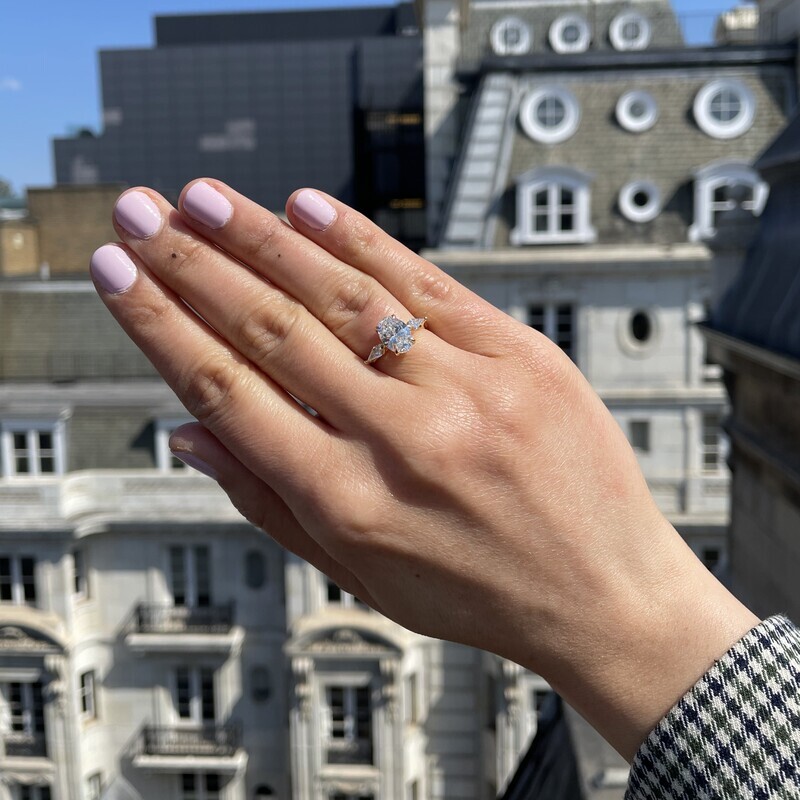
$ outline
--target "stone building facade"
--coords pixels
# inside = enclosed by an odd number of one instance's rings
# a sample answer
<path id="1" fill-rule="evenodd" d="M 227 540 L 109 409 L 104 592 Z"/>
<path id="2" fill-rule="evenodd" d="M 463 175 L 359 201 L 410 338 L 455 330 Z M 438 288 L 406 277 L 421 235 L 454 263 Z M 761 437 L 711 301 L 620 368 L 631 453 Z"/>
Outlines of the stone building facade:
<path id="1" fill-rule="evenodd" d="M 769 188 L 751 165 L 758 154 L 784 125 L 796 102 L 795 47 L 770 44 L 684 47 L 679 25 L 667 2 L 549 3 L 476 0 L 470 6 L 439 0 L 430 4 L 425 44 L 451 37 L 449 69 L 426 72 L 428 115 L 443 114 L 441 97 L 450 97 L 451 118 L 462 122 L 456 139 L 430 130 L 429 181 L 435 181 L 441 166 L 452 163 L 451 177 L 438 187 L 429 183 L 428 195 L 437 245 L 425 254 L 494 304 L 558 342 L 581 368 L 627 433 L 659 505 L 706 564 L 715 569 L 725 562 L 729 475 L 725 463 L 727 441 L 719 426 L 727 405 L 718 367 L 709 363 L 696 323 L 703 319 L 712 291 L 710 240 L 714 240 L 719 213 L 737 203 L 751 216 L 762 212 Z"/>

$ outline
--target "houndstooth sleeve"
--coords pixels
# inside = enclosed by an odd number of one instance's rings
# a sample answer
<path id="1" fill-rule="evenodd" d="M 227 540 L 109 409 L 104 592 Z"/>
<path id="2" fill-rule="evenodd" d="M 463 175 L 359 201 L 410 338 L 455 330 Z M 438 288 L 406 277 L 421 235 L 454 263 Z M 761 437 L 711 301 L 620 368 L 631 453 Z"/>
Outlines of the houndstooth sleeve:
<path id="1" fill-rule="evenodd" d="M 729 650 L 672 709 L 642 744 L 633 762 L 625 800 L 677 799 L 706 800 L 766 800 L 800 798 L 800 630 L 784 617 L 772 617 L 754 628 Z"/>

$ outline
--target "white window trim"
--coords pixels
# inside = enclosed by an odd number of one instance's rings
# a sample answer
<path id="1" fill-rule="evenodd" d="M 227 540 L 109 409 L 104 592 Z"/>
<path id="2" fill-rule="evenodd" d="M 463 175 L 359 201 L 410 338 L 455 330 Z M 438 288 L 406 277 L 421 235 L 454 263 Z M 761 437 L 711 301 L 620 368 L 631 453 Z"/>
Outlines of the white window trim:
<path id="1" fill-rule="evenodd" d="M 652 128 L 657 122 L 659 115 L 658 105 L 650 93 L 642 90 L 636 90 L 625 93 L 621 96 L 616 105 L 616 117 L 619 124 L 626 130 L 633 133 L 642 133 Z M 646 114 L 641 117 L 634 116 L 631 112 L 631 107 L 637 102 L 644 103 L 647 108 Z"/>
<path id="2" fill-rule="evenodd" d="M 171 680 L 172 710 L 173 720 L 176 727 L 194 727 L 209 724 L 216 725 L 219 718 L 218 709 L 219 699 L 217 681 L 217 672 L 211 668 L 202 664 L 195 666 L 178 665 L 171 670 Z M 203 718 L 202 675 L 203 670 L 212 670 L 212 688 L 214 704 L 213 715 L 213 720 L 204 722 Z M 179 710 L 178 683 L 178 671 L 183 669 L 187 670 L 189 677 L 189 717 L 181 717 Z"/>
<path id="3" fill-rule="evenodd" d="M 10 559 L 11 579 L 11 586 L 12 596 L 11 601 L 0 601 L 0 605 L 26 606 L 28 603 L 25 598 L 21 563 L 23 558 L 32 558 L 34 562 L 34 590 L 37 599 L 34 603 L 38 602 L 38 588 L 36 584 L 37 572 L 36 568 L 37 564 L 36 556 L 26 553 L 17 554 L 2 552 L 0 556 Z"/>
<path id="4" fill-rule="evenodd" d="M 376 722 L 376 708 L 372 696 L 373 692 L 372 675 L 362 672 L 343 672 L 339 674 L 319 675 L 318 688 L 319 707 L 321 711 L 322 727 L 321 736 L 323 752 L 328 749 L 330 742 L 334 741 L 332 734 L 332 713 L 328 700 L 328 688 L 340 688 L 345 690 L 345 696 L 350 696 L 352 703 L 351 711 L 355 709 L 355 691 L 360 688 L 367 688 L 370 693 L 370 727 L 373 756 L 375 758 L 378 745 L 376 734 L 378 730 Z M 350 739 L 345 735 L 345 741 L 352 741 L 357 739 L 351 735 Z M 350 733 L 354 733 L 352 722 Z"/>
<path id="5" fill-rule="evenodd" d="M 660 189 L 653 182 L 645 180 L 636 180 L 625 185 L 619 193 L 618 202 L 621 213 L 629 220 L 636 223 L 645 223 L 654 220 L 660 213 L 662 209 L 662 198 Z M 635 195 L 641 192 L 646 193 L 649 197 L 648 203 L 644 206 L 637 205 L 634 201 Z"/>
<path id="6" fill-rule="evenodd" d="M 614 48 L 619 51 L 645 50 L 650 44 L 652 39 L 652 27 L 648 18 L 638 12 L 623 12 L 615 17 L 612 21 L 609 30 L 609 38 Z M 640 27 L 640 35 L 635 39 L 627 39 L 624 34 L 624 27 L 631 22 L 637 22 Z"/>
<path id="7" fill-rule="evenodd" d="M 81 719 L 84 721 L 89 721 L 97 719 L 97 687 L 96 674 L 95 670 L 91 669 L 79 674 L 78 679 L 78 689 Z M 87 682 L 82 681 L 85 677 Z M 84 710 L 84 699 L 86 707 Z"/>
<path id="8" fill-rule="evenodd" d="M 41 419 L 14 419 L 0 421 L 0 460 L 2 468 L 2 477 L 24 479 L 57 477 L 64 474 L 66 461 L 65 444 L 65 420 Z M 52 435 L 53 445 L 54 473 L 42 473 L 38 453 L 38 442 L 35 438 L 35 433 L 47 432 Z M 17 475 L 14 454 L 13 433 L 26 432 L 27 448 L 32 472 Z"/>
<path id="9" fill-rule="evenodd" d="M 742 185 L 751 186 L 753 190 L 753 214 L 757 217 L 762 213 L 769 195 L 769 186 L 749 164 L 737 161 L 713 162 L 696 171 L 694 185 L 694 221 L 689 230 L 689 239 L 693 242 L 699 242 L 713 237 L 717 233 L 713 221 L 712 203 L 714 190 L 723 185 Z"/>
<path id="10" fill-rule="evenodd" d="M 204 548 L 208 551 L 209 573 L 209 596 L 213 604 L 213 555 L 211 545 L 202 543 L 188 545 L 182 544 L 175 544 L 167 546 L 166 555 L 166 568 L 165 573 L 168 577 L 168 583 L 171 602 L 175 607 L 175 597 L 174 576 L 172 570 L 172 561 L 171 550 L 176 549 L 182 550 L 185 584 L 185 595 L 186 601 L 180 608 L 198 608 L 199 594 L 196 548 Z"/>
<path id="11" fill-rule="evenodd" d="M 522 127 L 527 136 L 533 140 L 546 144 L 557 144 L 565 142 L 575 134 L 580 126 L 581 116 L 580 106 L 575 96 L 569 91 L 563 88 L 555 86 L 543 86 L 528 93 L 520 105 L 519 118 Z M 543 126 L 536 117 L 536 110 L 539 103 L 547 97 L 554 97 L 561 101 L 564 107 L 565 118 L 558 126 L 551 128 Z"/>
<path id="12" fill-rule="evenodd" d="M 595 242 L 597 235 L 591 224 L 591 196 L 590 187 L 591 175 L 566 167 L 546 167 L 529 171 L 517 179 L 517 225 L 510 234 L 510 240 L 513 245 L 534 244 L 585 243 Z M 574 196 L 576 230 L 565 232 L 554 231 L 539 232 L 535 231 L 533 221 L 534 200 L 536 193 L 546 186 L 557 185 L 572 189 Z"/>
<path id="13" fill-rule="evenodd" d="M 701 130 L 712 138 L 725 140 L 738 137 L 749 131 L 754 122 L 757 108 L 757 103 L 753 93 L 742 81 L 731 79 L 717 79 L 709 82 L 696 95 L 693 107 L 694 118 Z M 738 93 L 741 106 L 741 110 L 739 116 L 728 122 L 722 122 L 714 118 L 710 112 L 710 103 L 713 96 L 724 89 Z"/>
<path id="14" fill-rule="evenodd" d="M 530 51 L 532 40 L 532 33 L 529 25 L 517 17 L 509 16 L 499 19 L 492 27 L 490 33 L 490 41 L 493 52 L 498 55 L 503 56 L 522 55 Z M 504 29 L 511 26 L 516 26 L 520 34 L 519 43 L 510 47 L 502 38 Z"/>
<path id="15" fill-rule="evenodd" d="M 585 52 L 589 48 L 591 41 L 591 30 L 588 22 L 582 14 L 564 14 L 556 19 L 551 26 L 549 32 L 549 41 L 554 51 L 560 54 L 579 53 Z M 571 25 L 577 26 L 580 31 L 580 36 L 574 43 L 564 40 L 564 30 Z"/>
<path id="16" fill-rule="evenodd" d="M 180 426 L 193 421 L 190 417 L 174 417 L 172 418 L 163 418 L 155 420 L 155 439 L 154 444 L 156 464 L 157 469 L 161 472 L 173 474 L 197 474 L 187 467 L 174 468 L 172 461 L 173 457 L 169 445 L 169 439 L 173 431 Z"/>

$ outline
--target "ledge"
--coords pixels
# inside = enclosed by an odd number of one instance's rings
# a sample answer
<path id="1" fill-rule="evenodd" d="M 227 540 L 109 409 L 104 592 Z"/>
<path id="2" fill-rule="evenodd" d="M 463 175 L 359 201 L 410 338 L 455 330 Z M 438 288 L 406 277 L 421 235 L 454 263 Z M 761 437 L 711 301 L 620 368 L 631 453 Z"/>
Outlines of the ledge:
<path id="1" fill-rule="evenodd" d="M 233 627 L 228 633 L 194 633 L 175 631 L 160 633 L 130 633 L 125 636 L 125 643 L 132 651 L 140 653 L 185 653 L 189 654 L 216 653 L 226 654 L 235 653 L 239 651 L 244 640 L 244 630 L 240 627 Z"/>
<path id="2" fill-rule="evenodd" d="M 136 755 L 133 760 L 133 765 L 138 768 L 144 769 L 154 772 L 175 773 L 197 771 L 217 772 L 227 774 L 235 774 L 245 770 L 248 760 L 247 752 L 240 750 L 232 756 L 172 756 Z"/>

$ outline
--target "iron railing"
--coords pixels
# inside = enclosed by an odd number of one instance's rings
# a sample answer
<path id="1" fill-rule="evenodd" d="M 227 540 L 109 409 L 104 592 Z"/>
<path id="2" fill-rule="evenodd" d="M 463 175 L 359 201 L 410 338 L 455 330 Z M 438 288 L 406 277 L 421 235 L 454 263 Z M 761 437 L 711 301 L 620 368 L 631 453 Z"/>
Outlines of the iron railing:
<path id="1" fill-rule="evenodd" d="M 135 610 L 128 631 L 138 633 L 190 633 L 227 634 L 233 626 L 234 614 L 234 602 L 223 605 L 209 606 L 175 606 L 163 604 L 141 603 Z"/>
<path id="2" fill-rule="evenodd" d="M 185 756 L 190 757 L 201 756 L 232 757 L 241 748 L 241 726 L 237 723 L 230 722 L 223 724 L 205 723 L 195 727 L 167 727 L 145 726 L 141 732 L 138 751 L 142 755 L 175 757 Z"/>
<path id="3" fill-rule="evenodd" d="M 8 732 L 3 737 L 5 753 L 7 757 L 21 757 L 26 758 L 47 757 L 47 752 L 46 737 L 44 732 L 26 733 Z"/>

